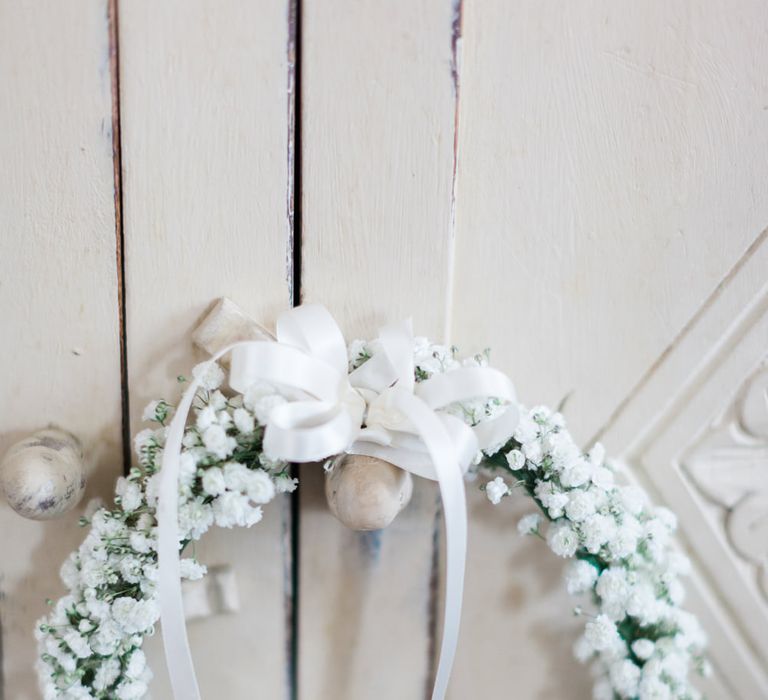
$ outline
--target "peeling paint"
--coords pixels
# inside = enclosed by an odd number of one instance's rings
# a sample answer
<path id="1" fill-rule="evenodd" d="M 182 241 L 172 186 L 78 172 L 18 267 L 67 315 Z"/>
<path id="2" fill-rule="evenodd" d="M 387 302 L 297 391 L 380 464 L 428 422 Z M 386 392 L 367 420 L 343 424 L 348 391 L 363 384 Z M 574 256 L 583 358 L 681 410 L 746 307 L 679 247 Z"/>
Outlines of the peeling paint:
<path id="1" fill-rule="evenodd" d="M 463 0 L 454 0 L 451 25 L 451 60 L 450 67 L 454 101 L 453 140 L 453 150 L 449 229 L 450 233 L 448 249 L 448 266 L 446 280 L 446 295 L 445 314 L 443 331 L 445 345 L 451 345 L 454 286 L 456 215 L 457 201 L 457 182 L 459 155 L 460 88 L 463 9 Z"/>

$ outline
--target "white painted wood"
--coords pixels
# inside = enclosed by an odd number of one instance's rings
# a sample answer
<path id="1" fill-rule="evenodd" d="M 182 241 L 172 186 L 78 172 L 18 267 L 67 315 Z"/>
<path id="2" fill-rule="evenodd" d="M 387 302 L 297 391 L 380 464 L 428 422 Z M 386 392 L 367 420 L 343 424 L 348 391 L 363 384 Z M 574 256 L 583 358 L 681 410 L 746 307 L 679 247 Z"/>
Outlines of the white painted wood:
<path id="1" fill-rule="evenodd" d="M 761 49 L 768 18 L 763 2 L 692 1 L 643 5 L 631 2 L 525 6 L 500 0 L 465 6 L 456 243 L 455 340 L 462 345 L 486 343 L 497 350 L 496 361 L 513 374 L 523 401 L 555 404 L 571 392 L 568 411 L 574 433 L 586 441 L 601 427 L 768 222 L 768 190 L 761 185 L 768 173 L 768 111 L 764 110 L 768 78 L 768 53 Z M 496 314 L 478 313 L 481 308 L 495 308 Z"/>
<path id="2" fill-rule="evenodd" d="M 523 4 L 492 0 L 474 3 L 328 0 L 303 7 L 303 297 L 328 304 L 350 337 L 371 335 L 382 322 L 413 315 L 416 331 L 440 339 L 452 325 L 452 340 L 469 352 L 491 345 L 495 363 L 510 371 L 525 401 L 555 403 L 572 391 L 566 414 L 581 441 L 602 432 L 611 451 L 624 453 L 642 480 L 681 515 L 682 538 L 697 562 L 690 600 L 710 631 L 717 678 L 707 684 L 711 699 L 765 696 L 768 616 L 759 542 L 707 497 L 689 457 L 737 408 L 736 391 L 765 358 L 768 195 L 768 54 L 764 50 L 768 13 L 758 0 L 661 3 Z M 174 379 L 204 355 L 192 347 L 191 333 L 214 299 L 226 294 L 266 326 L 291 302 L 288 0 L 272 3 L 125 0 L 120 6 L 128 350 L 132 432 L 148 399 L 178 394 Z M 107 16 L 106 1 L 80 6 L 0 2 L 0 319 L 13 337 L 0 347 L 0 450 L 52 420 L 83 438 L 93 494 L 108 495 L 120 470 L 120 365 Z M 352 533 L 334 520 L 324 499 L 320 466 L 302 468 L 300 696 L 304 700 L 423 698 L 429 685 L 438 619 L 435 533 L 440 531 L 435 488 L 417 479 L 412 503 L 385 532 Z M 496 698 L 508 693 L 512 677 L 519 697 L 589 697 L 589 675 L 569 657 L 575 631 L 555 561 L 543 545 L 512 533 L 521 500 L 493 509 L 470 487 L 470 546 L 464 624 L 450 698 Z M 286 698 L 285 510 L 274 506 L 253 532 L 213 532 L 198 554 L 221 571 L 231 595 L 220 608 L 207 598 L 189 628 L 205 696 Z M 23 521 L 2 504 L 3 554 L 0 612 L 5 698 L 35 698 L 33 622 L 60 590 L 55 575 L 61 560 L 82 538 L 73 512 L 53 525 Z M 458 180 L 454 185 L 455 80 L 457 13 L 463 14 Z M 150 645 L 157 698 L 169 697 L 157 636 Z M 766 425 L 751 409 L 749 427 Z"/>
<path id="3" fill-rule="evenodd" d="M 416 332 L 440 339 L 443 335 L 450 256 L 450 219 L 453 154 L 454 94 L 451 73 L 452 4 L 436 0 L 420 3 L 336 0 L 303 4 L 302 151 L 302 298 L 327 304 L 349 339 L 373 335 L 380 324 L 412 315 Z M 431 582 L 437 494 L 435 485 L 416 480 L 412 503 L 384 531 L 356 534 L 337 522 L 329 512 L 322 493 L 322 469 L 303 466 L 301 492 L 299 693 L 302 700 L 422 700 L 431 681 Z"/>
<path id="4" fill-rule="evenodd" d="M 0 2 L 0 321 L 4 330 L 0 351 L 0 454 L 15 442 L 53 421 L 82 438 L 90 480 L 87 497 L 108 494 L 121 467 L 119 341 L 113 186 L 109 50 L 106 2 L 77 3 Z M 15 700 L 39 698 L 34 668 L 36 653 L 33 631 L 35 621 L 47 612 L 46 597 L 56 598 L 64 592 L 57 574 L 62 561 L 84 536 L 77 524 L 80 507 L 53 522 L 26 521 L 3 502 L 0 506 L 0 539 L 3 557 L 0 567 L 0 622 L 2 626 L 2 672 L 0 696 Z"/>
<path id="5" fill-rule="evenodd" d="M 768 16 L 762 3 L 690 2 L 643 5 L 621 3 L 525 5 L 493 0 L 464 6 L 453 328 L 453 341 L 470 352 L 490 345 L 494 362 L 510 372 L 524 402 L 556 404 L 570 392 L 566 415 L 576 436 L 584 442 L 605 427 L 624 404 L 652 421 L 673 395 L 669 380 L 681 381 L 711 348 L 706 343 L 689 344 L 665 370 L 665 360 L 699 308 L 720 301 L 711 296 L 768 222 L 768 195 L 762 185 L 768 174 L 768 114 L 765 110 L 768 58 L 762 48 Z M 552 600 L 551 614 L 568 608 L 565 594 L 534 590 L 520 611 L 504 605 L 515 576 L 509 566 L 529 545 L 513 539 L 505 513 L 497 511 L 470 521 L 486 535 L 471 546 L 465 618 L 451 697 L 465 698 L 473 687 L 480 697 L 497 697 L 511 668 L 518 665 L 531 670 L 516 689 L 524 698 L 555 690 L 566 658 L 551 641 L 541 641 L 542 623 L 534 611 Z M 711 688 L 713 697 L 757 697 L 763 694 L 758 663 L 730 614 L 716 614 L 713 603 L 706 625 L 715 637 L 715 665 L 726 674 Z M 695 548 L 725 578 L 743 580 L 722 563 L 722 550 L 708 548 L 696 508 L 688 507 L 669 471 L 669 452 L 658 466 L 657 499 L 682 511 L 684 538 L 690 529 L 701 533 Z M 608 431 L 608 447 L 621 452 L 649 423 L 620 417 L 621 431 Z M 748 313 L 752 297 L 744 296 L 722 308 L 722 323 Z M 739 592 L 739 605 L 752 614 L 754 627 L 765 627 L 756 600 Z M 565 649 L 574 638 L 568 620 L 549 628 Z M 542 546 L 531 557 L 533 568 L 546 572 L 551 554 Z M 501 672 L 487 672 L 477 681 L 483 650 L 492 656 Z M 668 448 L 682 449 L 685 435 L 678 430 Z M 716 600 L 704 579 L 690 584 Z M 654 393 L 643 391 L 648 374 L 653 377 Z M 589 697 L 584 687 L 567 697 Z M 487 600 L 491 614 L 475 612 Z M 643 402 L 635 405 L 636 386 Z"/>
<path id="6" fill-rule="evenodd" d="M 121 88 L 128 348 L 132 432 L 139 429 L 143 404 L 160 395 L 172 400 L 180 393 L 174 377 L 187 373 L 205 354 L 192 348 L 191 334 L 213 301 L 222 296 L 230 297 L 249 315 L 271 327 L 278 312 L 289 305 L 289 225 L 287 215 L 288 182 L 288 1 L 271 3 L 178 1 L 163 3 L 131 0 L 120 5 Z M 212 531 L 196 550 L 203 563 L 232 566 L 242 606 L 237 615 L 219 614 L 189 623 L 192 648 L 204 697 L 250 698 L 257 686 L 261 697 L 287 697 L 287 642 L 283 539 L 286 502 L 277 501 L 267 510 L 261 524 L 248 531 Z M 152 693 L 161 698 L 170 697 L 157 636 L 151 643 L 151 660 L 158 674 Z"/>

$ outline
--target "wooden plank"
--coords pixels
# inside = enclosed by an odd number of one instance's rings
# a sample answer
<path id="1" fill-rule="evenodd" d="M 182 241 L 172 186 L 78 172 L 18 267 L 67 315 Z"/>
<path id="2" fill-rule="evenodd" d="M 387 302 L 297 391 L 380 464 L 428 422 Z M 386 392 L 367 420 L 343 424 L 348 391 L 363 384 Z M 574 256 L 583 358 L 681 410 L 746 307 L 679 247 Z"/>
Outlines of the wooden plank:
<path id="1" fill-rule="evenodd" d="M 238 0 L 216 3 L 182 0 L 159 4 L 146 0 L 120 4 L 121 96 L 123 131 L 124 209 L 128 350 L 132 432 L 139 430 L 142 406 L 153 397 L 178 395 L 175 376 L 188 373 L 201 356 L 191 348 L 190 332 L 215 298 L 228 295 L 248 313 L 269 325 L 290 302 L 291 259 L 288 202 L 289 2 L 255 3 Z M 197 551 L 203 563 L 233 567 L 239 592 L 240 610 L 235 615 L 217 615 L 189 623 L 190 638 L 204 697 L 252 698 L 255 686 L 262 697 L 279 698 L 288 695 L 284 564 L 289 553 L 282 547 L 288 501 L 267 508 L 263 522 L 251 530 L 212 531 Z M 153 639 L 151 659 L 157 675 L 152 694 L 170 697 L 158 638 Z"/>
<path id="2" fill-rule="evenodd" d="M 768 221 L 768 194 L 762 185 L 768 174 L 768 114 L 765 110 L 768 58 L 763 47 L 768 16 L 760 3 L 684 2 L 640 6 L 627 1 L 590 4 L 522 4 L 493 0 L 465 5 L 464 17 L 454 310 L 455 341 L 467 351 L 490 345 L 494 362 L 511 373 L 524 402 L 555 404 L 572 392 L 565 414 L 574 433 L 584 443 L 602 428 L 666 350 Z M 516 538 L 508 508 L 492 510 L 475 495 L 465 618 L 452 697 L 498 697 L 512 670 L 519 696 L 587 697 L 586 687 L 563 692 L 563 682 L 583 683 L 588 671 L 574 672 L 567 651 L 576 631 L 566 614 L 572 603 L 556 583 L 549 550 Z M 528 579 L 532 572 L 546 572 L 538 591 Z M 701 359 L 690 350 L 680 366 L 690 367 Z M 477 673 L 482 660 L 499 672 Z M 669 395 L 659 391 L 657 411 Z M 627 442 L 608 445 L 620 451 Z"/>
<path id="3" fill-rule="evenodd" d="M 122 466 L 119 336 L 112 156 L 112 123 L 107 2 L 73 4 L 0 2 L 0 207 L 0 317 L 4 330 L 0 351 L 0 455 L 13 443 L 52 421 L 75 433 L 83 441 L 90 475 L 84 504 L 90 497 L 108 495 Z M 0 697 L 26 700 L 39 697 L 34 669 L 36 647 L 33 635 L 34 624 L 47 610 L 44 599 L 64 594 L 57 572 L 67 553 L 79 545 L 84 533 L 76 526 L 82 507 L 55 521 L 44 523 L 21 519 L 3 502 L 0 506 L 0 530 L 3 534 L 3 560 L 0 570 L 0 623 L 2 627 Z"/>
<path id="4" fill-rule="evenodd" d="M 324 302 L 341 323 L 348 338 L 372 336 L 380 324 L 412 316 L 418 333 L 440 340 L 444 335 L 451 252 L 450 224 L 453 160 L 455 97 L 452 67 L 453 7 L 437 0 L 420 3 L 335 0 L 304 5 L 302 55 L 302 293 L 304 300 Z M 413 503 L 383 532 L 359 534 L 347 530 L 330 515 L 322 491 L 322 470 L 303 466 L 301 492 L 299 697 L 307 700 L 422 699 L 431 681 L 433 640 L 433 550 L 437 495 L 434 485 L 417 479 Z"/>
<path id="5" fill-rule="evenodd" d="M 585 11 L 581 5 L 527 7 L 496 0 L 466 8 L 460 141 L 455 306 L 456 339 L 462 343 L 485 343 L 497 349 L 496 361 L 514 375 L 524 401 L 557 404 L 568 392 L 571 429 L 584 441 L 595 434 L 768 222 L 768 193 L 765 188 L 768 113 L 764 109 L 768 55 L 760 48 L 768 17 L 759 2 L 666 3 L 649 8 L 626 2 L 601 2 Z M 477 313 L 494 305 L 499 314 Z"/>

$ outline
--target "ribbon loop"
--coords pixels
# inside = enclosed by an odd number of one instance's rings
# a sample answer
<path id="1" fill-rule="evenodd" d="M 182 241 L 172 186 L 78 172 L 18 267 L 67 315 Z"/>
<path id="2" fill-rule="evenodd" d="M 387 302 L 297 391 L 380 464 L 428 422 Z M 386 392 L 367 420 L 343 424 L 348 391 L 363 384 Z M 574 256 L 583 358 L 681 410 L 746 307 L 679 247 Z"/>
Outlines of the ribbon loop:
<path id="1" fill-rule="evenodd" d="M 438 482 L 444 510 L 447 558 L 446 599 L 440 656 L 432 700 L 444 699 L 456 648 L 461 611 L 467 532 L 463 475 L 480 449 L 499 443 L 513 433 L 518 418 L 513 385 L 503 373 L 486 367 L 456 369 L 416 384 L 414 368 L 414 341 L 410 321 L 382 327 L 370 358 L 348 375 L 347 349 L 340 329 L 328 311 L 318 304 L 294 308 L 278 317 L 275 340 L 245 341 L 231 345 L 212 356 L 209 365 L 231 350 L 230 387 L 243 394 L 257 381 L 271 383 L 290 400 L 272 408 L 265 429 L 263 448 L 267 456 L 293 462 L 319 461 L 344 452 L 378 457 L 416 475 Z M 163 454 L 158 507 L 159 594 L 163 639 L 172 687 L 176 700 L 199 700 L 200 696 L 188 642 L 181 599 L 178 527 L 178 497 L 181 444 L 187 417 L 200 382 L 195 379 L 188 387 L 169 427 Z M 507 404 L 496 417 L 471 427 L 447 411 L 455 403 L 488 396 Z"/>

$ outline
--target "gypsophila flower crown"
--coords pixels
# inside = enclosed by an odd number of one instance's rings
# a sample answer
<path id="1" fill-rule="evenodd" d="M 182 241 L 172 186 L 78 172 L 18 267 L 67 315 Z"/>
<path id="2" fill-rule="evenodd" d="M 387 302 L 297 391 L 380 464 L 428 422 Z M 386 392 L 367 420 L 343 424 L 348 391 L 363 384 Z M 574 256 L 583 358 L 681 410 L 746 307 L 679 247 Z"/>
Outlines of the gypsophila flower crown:
<path id="1" fill-rule="evenodd" d="M 488 475 L 481 486 L 491 504 L 499 504 L 517 490 L 528 496 L 537 510 L 518 521 L 519 534 L 542 537 L 556 556 L 566 558 L 565 584 L 586 624 L 573 649 L 578 660 L 592 665 L 595 700 L 621 698 L 694 700 L 701 696 L 688 679 L 692 670 L 707 673 L 704 634 L 695 616 L 680 607 L 685 597 L 680 580 L 690 565 L 672 542 L 677 520 L 670 510 L 654 506 L 638 487 L 620 484 L 599 443 L 585 455 L 567 431 L 562 414 L 542 406 L 529 410 L 517 404 L 507 379 L 488 366 L 487 354 L 459 360 L 454 350 L 411 335 L 408 324 L 387 326 L 373 342 L 354 341 L 347 351 L 339 330 L 322 306 L 302 306 L 281 316 L 276 335 L 227 348 L 196 368 L 180 405 L 152 401 L 143 417 L 156 425 L 135 435 L 136 466 L 117 482 L 114 507 L 97 509 L 80 522 L 91 529 L 81 546 L 64 561 L 60 576 L 69 591 L 37 625 L 40 682 L 45 699 L 145 698 L 152 675 L 141 646 L 161 618 L 171 681 L 178 700 L 199 697 L 189 656 L 179 592 L 180 579 L 197 580 L 206 574 L 205 564 L 179 554 L 213 527 L 250 527 L 262 519 L 262 508 L 280 494 L 297 489 L 288 461 L 303 462 L 346 452 L 379 456 L 420 476 L 438 480 L 444 502 L 449 562 L 443 642 L 433 698 L 443 698 L 453 657 L 460 613 L 466 528 L 462 473 Z M 231 350 L 233 358 L 227 391 L 224 370 L 213 360 Z"/>

